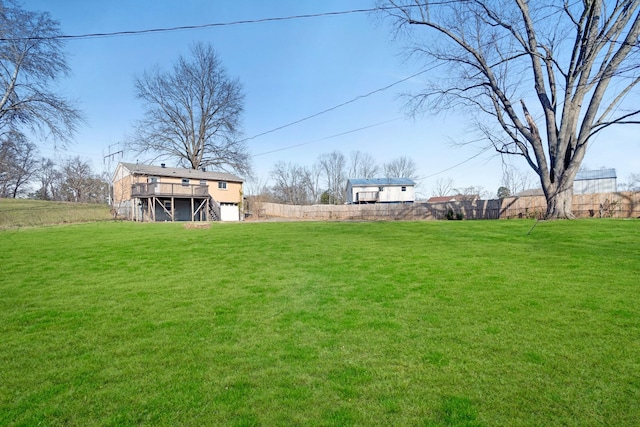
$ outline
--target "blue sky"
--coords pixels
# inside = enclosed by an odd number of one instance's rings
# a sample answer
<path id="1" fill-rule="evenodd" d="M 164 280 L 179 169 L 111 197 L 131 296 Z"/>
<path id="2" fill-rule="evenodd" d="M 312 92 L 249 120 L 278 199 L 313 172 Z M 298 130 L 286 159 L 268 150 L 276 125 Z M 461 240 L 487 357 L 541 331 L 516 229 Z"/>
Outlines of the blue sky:
<path id="1" fill-rule="evenodd" d="M 390 26 L 373 14 L 362 13 L 141 35 L 69 40 L 66 45 L 72 75 L 60 82 L 59 92 L 77 101 L 87 120 L 79 129 L 75 142 L 64 151 L 53 151 L 51 142 L 40 143 L 42 154 L 52 158 L 78 155 L 90 161 L 97 172 L 105 169 L 103 158 L 107 153 L 119 150 L 134 122 L 142 116 L 141 103 L 135 98 L 133 85 L 134 77 L 155 66 L 167 68 L 196 41 L 208 42 L 215 48 L 230 76 L 240 78 L 245 92 L 244 135 L 249 138 L 324 110 L 398 81 L 419 71 L 420 64 L 403 60 L 402 42 L 393 41 Z M 501 159 L 492 150 L 481 154 L 478 146 L 453 147 L 450 142 L 469 139 L 470 125 L 464 117 L 450 113 L 409 118 L 404 114 L 401 94 L 415 91 L 424 81 L 417 77 L 394 87 L 288 128 L 249 140 L 255 173 L 264 181 L 274 163 L 281 160 L 310 166 L 320 154 L 338 150 L 346 155 L 355 150 L 370 153 L 380 164 L 400 156 L 412 157 L 420 169 L 422 195 L 430 196 L 437 179 L 453 179 L 456 187 L 481 186 L 493 195 L 502 182 Z M 374 0 L 192 0 L 176 1 L 154 0 L 25 0 L 25 9 L 49 11 L 60 24 L 64 34 L 72 35 L 182 26 L 369 8 L 374 6 Z M 640 145 L 637 127 L 617 127 L 598 136 L 583 163 L 589 168 L 616 167 L 619 182 L 625 181 L 630 173 L 640 173 Z M 522 171 L 528 171 L 524 162 L 517 161 L 513 164 Z M 136 161 L 137 157 L 125 152 L 124 161 Z M 328 137 L 361 128 L 368 128 L 332 138 Z"/>

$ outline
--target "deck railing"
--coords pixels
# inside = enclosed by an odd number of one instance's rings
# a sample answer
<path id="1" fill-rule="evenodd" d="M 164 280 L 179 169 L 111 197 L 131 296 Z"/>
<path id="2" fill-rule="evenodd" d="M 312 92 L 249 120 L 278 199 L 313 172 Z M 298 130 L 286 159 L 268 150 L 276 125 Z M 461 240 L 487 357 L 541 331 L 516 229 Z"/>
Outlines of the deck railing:
<path id="1" fill-rule="evenodd" d="M 204 197 L 208 196 L 208 185 L 186 185 L 178 183 L 157 183 L 137 183 L 132 185 L 132 196 L 137 197 L 161 196 L 168 197 Z"/>
<path id="2" fill-rule="evenodd" d="M 379 192 L 377 191 L 363 191 L 365 192 L 360 192 L 356 193 L 356 203 L 361 202 L 359 203 L 368 202 L 375 202 L 379 201 Z"/>

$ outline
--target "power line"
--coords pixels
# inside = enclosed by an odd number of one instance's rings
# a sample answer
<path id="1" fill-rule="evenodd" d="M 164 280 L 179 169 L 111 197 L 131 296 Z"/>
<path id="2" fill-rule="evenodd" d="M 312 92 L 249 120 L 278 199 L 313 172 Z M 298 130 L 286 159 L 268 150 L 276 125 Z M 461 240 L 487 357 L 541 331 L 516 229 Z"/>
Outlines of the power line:
<path id="1" fill-rule="evenodd" d="M 381 92 L 406 81 L 444 65 L 444 62 L 439 62 L 427 69 L 425 69 L 412 75 L 392 83 L 386 86 L 372 91 L 366 94 L 357 96 L 347 101 L 303 118 L 258 134 L 245 139 L 244 141 L 249 141 L 257 138 L 286 128 L 337 109 L 377 93 Z M 429 6 L 428 2 L 427 4 L 423 4 L 402 6 L 395 6 L 383 7 L 376 9 L 362 9 L 358 11 L 369 11 L 395 9 L 399 7 L 413 8 L 414 7 Z M 451 1 L 443 1 L 441 2 L 434 2 L 430 5 L 441 5 L 450 3 L 454 3 Z M 356 11 L 349 11 L 345 12 L 332 12 L 332 14 L 338 14 L 351 13 Z M 557 11 L 545 17 L 545 19 L 558 12 Z M 323 14 L 319 14 L 316 16 L 320 16 Z M 451 168 L 459 166 L 457 165 Z M 294 148 L 295 146 L 290 147 Z"/>
<path id="2" fill-rule="evenodd" d="M 107 37 L 139 35 L 200 29 L 263 23 L 314 18 L 318 17 L 335 16 L 360 13 L 371 12 L 376 9 L 360 9 L 354 10 L 308 14 L 280 17 L 263 18 L 251 20 L 241 20 L 226 22 L 212 23 L 197 25 L 177 26 L 173 27 L 138 30 L 122 31 L 102 33 L 93 33 L 78 35 L 65 35 L 54 38 L 64 39 L 68 40 L 73 39 L 102 38 Z"/>
<path id="3" fill-rule="evenodd" d="M 249 141 L 268 134 L 278 131 L 316 117 L 321 115 L 327 113 L 375 94 L 390 89 L 390 88 L 430 71 L 440 66 L 442 64 L 437 64 L 430 68 L 426 69 L 385 86 L 374 90 L 368 93 L 361 95 L 359 95 L 345 102 L 341 103 L 329 108 L 297 120 L 261 133 L 245 139 L 244 141 Z"/>
<path id="4" fill-rule="evenodd" d="M 292 145 L 269 151 L 260 153 L 253 155 L 255 157 L 274 153 L 314 143 L 334 138 L 367 129 L 379 126 L 396 121 L 402 119 L 402 117 L 398 117 L 393 119 L 388 120 L 374 124 L 350 130 L 329 136 L 306 142 Z"/>
<path id="5" fill-rule="evenodd" d="M 13 38 L 0 38 L 0 41 L 57 40 L 70 40 L 100 38 L 123 36 L 128 36 L 179 31 L 211 28 L 263 23 L 305 19 L 365 13 L 396 9 L 398 6 L 381 6 L 381 7 L 362 9 L 355 9 L 343 11 L 336 11 L 307 14 L 294 15 L 282 17 L 276 17 L 253 19 L 249 19 L 226 22 L 221 22 L 196 25 L 177 26 L 171 27 L 121 31 L 98 33 L 91 33 L 75 35 L 63 35 L 43 37 L 38 36 Z M 426 6 L 430 5 L 427 3 L 399 6 L 405 8 L 412 8 Z M 452 0 L 433 3 L 439 5 L 455 2 Z"/>
<path id="6" fill-rule="evenodd" d="M 416 8 L 456 3 L 461 0 L 442 0 L 442 1 L 419 3 L 406 5 L 390 6 L 380 6 L 375 8 L 357 9 L 342 11 L 335 11 L 307 14 L 293 15 L 289 16 L 239 20 L 235 21 L 211 23 L 196 25 L 175 26 L 171 27 L 119 31 L 99 33 L 91 33 L 75 35 L 63 35 L 42 37 L 40 36 L 9 38 L 0 38 L 0 42 L 8 41 L 51 40 L 70 40 L 100 38 L 124 36 L 129 36 L 199 29 L 263 23 L 305 19 L 365 13 L 369 13 L 388 10 L 395 10 L 399 8 Z"/>

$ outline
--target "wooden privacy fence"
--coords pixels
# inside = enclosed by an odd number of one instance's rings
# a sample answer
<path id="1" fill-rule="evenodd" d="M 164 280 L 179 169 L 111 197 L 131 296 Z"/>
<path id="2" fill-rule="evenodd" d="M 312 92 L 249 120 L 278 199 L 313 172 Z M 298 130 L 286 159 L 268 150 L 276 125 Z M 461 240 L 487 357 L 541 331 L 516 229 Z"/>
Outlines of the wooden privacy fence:
<path id="1" fill-rule="evenodd" d="M 290 205 L 262 202 L 252 214 L 258 217 L 274 217 L 295 219 L 324 220 L 432 220 L 445 219 L 449 216 L 467 219 L 541 218 L 547 209 L 544 196 L 527 196 L 488 200 L 473 200 L 456 202 L 436 203 L 419 202 L 406 204 L 365 204 L 343 205 Z M 632 218 L 640 217 L 640 192 L 617 192 L 615 193 L 581 194 L 573 196 L 573 213 L 578 218 L 599 217 Z"/>

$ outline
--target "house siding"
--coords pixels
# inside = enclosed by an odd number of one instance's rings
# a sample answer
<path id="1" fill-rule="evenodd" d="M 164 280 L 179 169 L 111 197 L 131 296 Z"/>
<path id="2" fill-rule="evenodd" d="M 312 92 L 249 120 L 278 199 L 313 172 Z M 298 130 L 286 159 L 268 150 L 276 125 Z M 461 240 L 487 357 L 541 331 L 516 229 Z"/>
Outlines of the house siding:
<path id="1" fill-rule="evenodd" d="M 615 168 L 602 168 L 604 169 L 588 170 L 579 170 L 574 180 L 574 194 L 587 194 L 600 193 L 617 192 L 617 178 Z"/>
<path id="2" fill-rule="evenodd" d="M 415 200 L 414 191 L 413 187 L 406 186 L 406 191 L 401 191 L 402 186 L 387 186 L 389 187 L 384 187 L 384 191 L 380 193 L 380 201 L 389 203 L 390 202 L 412 202 Z"/>
<path id="3" fill-rule="evenodd" d="M 119 165 L 114 175 L 113 186 L 113 192 L 114 202 L 117 203 L 131 199 L 131 190 L 133 182 L 133 177 L 127 169 Z"/>
<path id="4" fill-rule="evenodd" d="M 242 184 L 240 183 L 225 181 L 227 184 L 227 189 L 218 189 L 218 181 L 208 181 L 208 185 L 209 193 L 213 198 L 219 202 L 226 203 L 240 203 L 242 199 Z"/>
<path id="5" fill-rule="evenodd" d="M 413 185 L 359 185 L 353 185 L 348 182 L 347 191 L 347 203 L 358 203 L 362 201 L 359 197 L 359 193 L 378 193 L 376 202 L 383 203 L 409 203 L 415 201 L 415 190 Z M 406 187 L 406 191 L 402 191 L 402 187 Z M 381 186 L 383 191 L 379 191 Z"/>
<path id="6" fill-rule="evenodd" d="M 617 185 L 616 178 L 606 178 L 602 179 L 594 179 L 574 180 L 574 194 L 587 194 L 600 193 L 617 192 Z"/>

